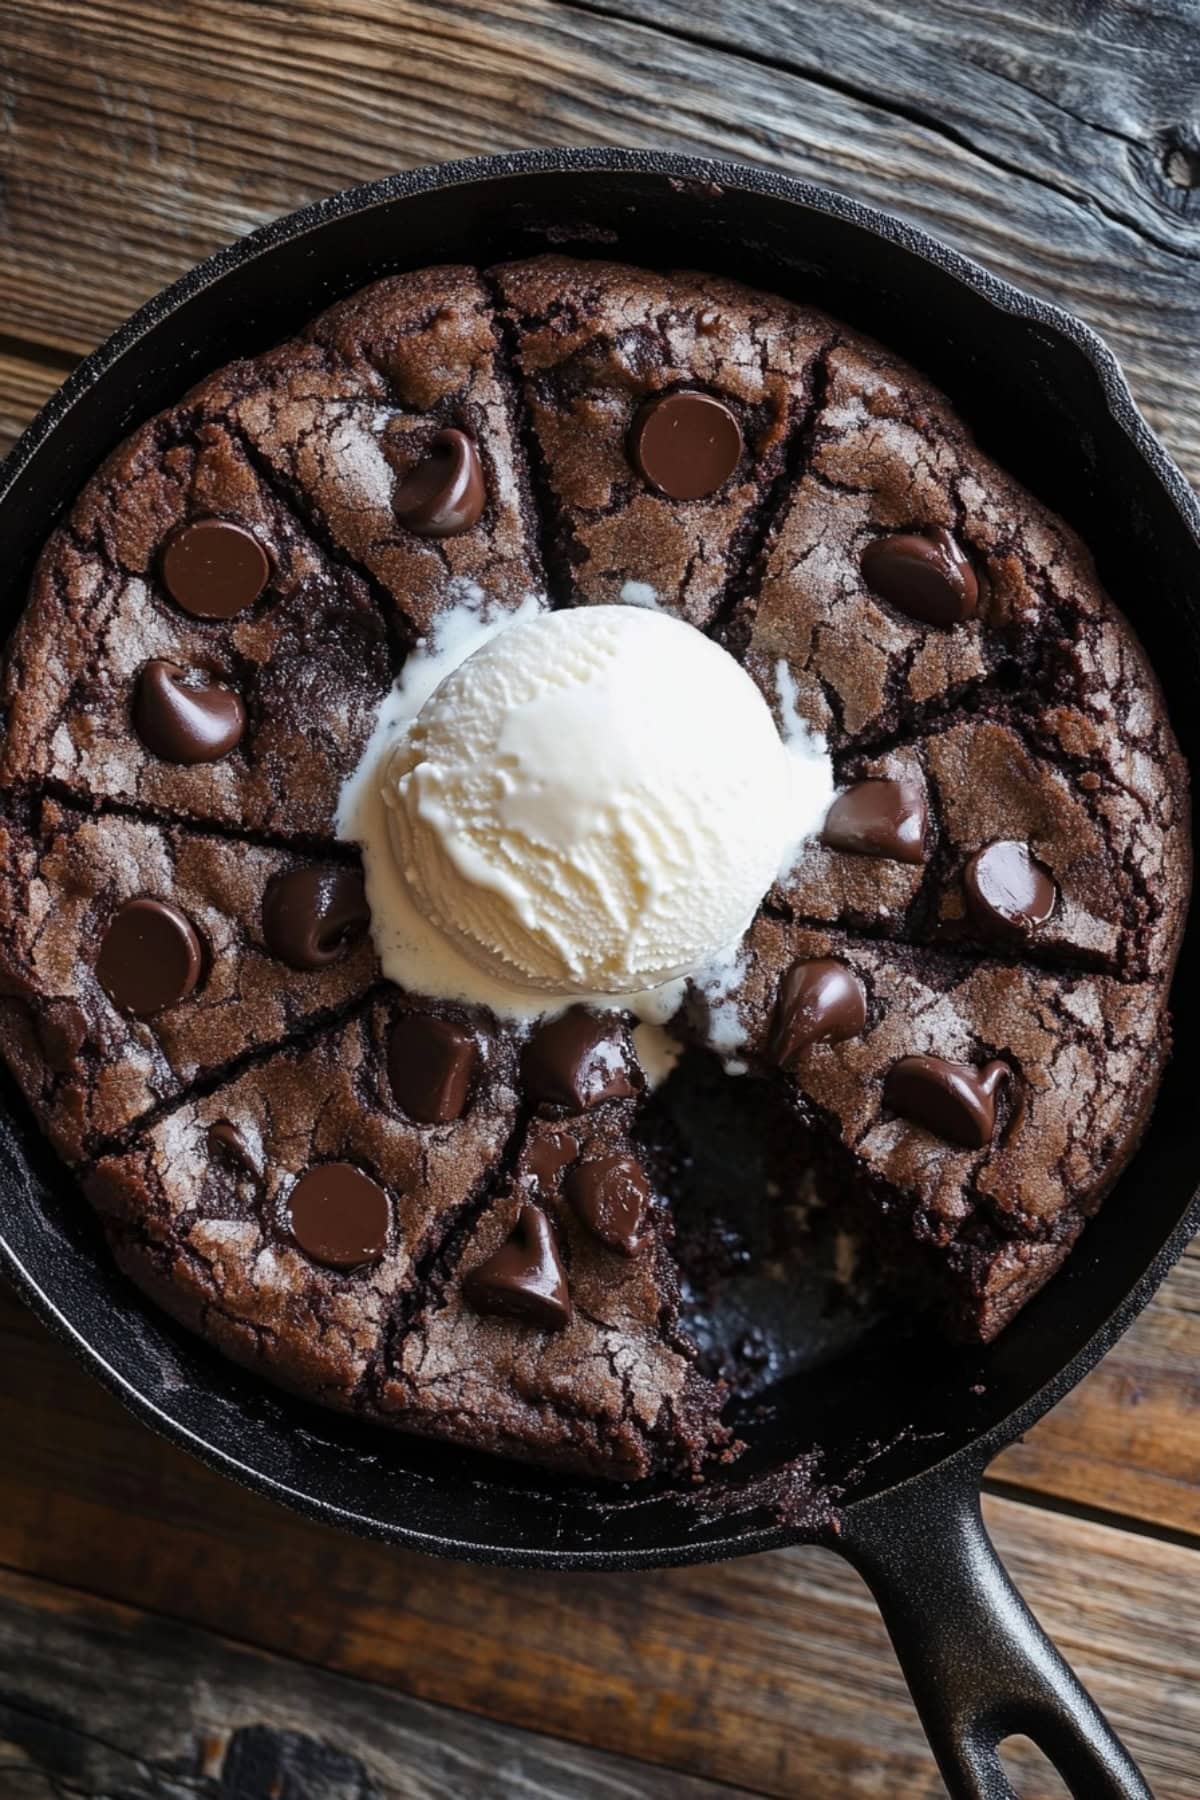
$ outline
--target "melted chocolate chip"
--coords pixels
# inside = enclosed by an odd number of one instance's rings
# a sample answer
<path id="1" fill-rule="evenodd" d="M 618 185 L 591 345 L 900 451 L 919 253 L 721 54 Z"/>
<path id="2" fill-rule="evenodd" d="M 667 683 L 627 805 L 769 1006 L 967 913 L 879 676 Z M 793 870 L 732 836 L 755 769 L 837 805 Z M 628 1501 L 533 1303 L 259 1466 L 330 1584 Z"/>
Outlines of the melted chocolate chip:
<path id="1" fill-rule="evenodd" d="M 924 862 L 927 825 L 927 808 L 923 789 L 913 780 L 872 778 L 857 783 L 836 798 L 827 815 L 821 839 L 829 847 L 855 854 L 875 856 L 912 864 Z"/>
<path id="2" fill-rule="evenodd" d="M 545 1195 L 553 1195 L 560 1172 L 579 1157 L 580 1146 L 576 1138 L 565 1132 L 553 1132 L 532 1141 L 525 1158 L 525 1168 L 528 1175 Z"/>
<path id="3" fill-rule="evenodd" d="M 424 1124 L 443 1124 L 457 1119 L 463 1114 L 479 1053 L 478 1041 L 466 1028 L 432 1015 L 408 1012 L 397 1019 L 392 1028 L 388 1048 L 388 1066 L 391 1089 L 396 1102 L 411 1119 Z"/>
<path id="4" fill-rule="evenodd" d="M 563 1107 L 573 1113 L 585 1112 L 606 1099 L 628 1097 L 636 1091 L 629 1077 L 623 1041 L 610 1020 L 576 1006 L 540 1026 L 526 1044 L 520 1061 L 526 1093 L 533 1102 Z"/>
<path id="5" fill-rule="evenodd" d="M 166 542 L 161 559 L 162 578 L 171 597 L 183 610 L 200 619 L 227 620 L 244 610 L 258 598 L 270 578 L 270 561 L 262 546 L 251 532 L 229 521 L 212 517 L 179 527 Z"/>
<path id="6" fill-rule="evenodd" d="M 950 1142 L 975 1150 L 990 1144 L 994 1131 L 998 1090 L 1012 1074 L 1007 1064 L 996 1059 L 981 1068 L 929 1055 L 912 1055 L 894 1062 L 885 1079 L 883 1098 L 885 1106 L 905 1119 Z"/>
<path id="7" fill-rule="evenodd" d="M 642 1167 L 632 1157 L 612 1154 L 582 1163 L 569 1172 L 564 1183 L 564 1194 L 584 1224 L 606 1246 L 628 1256 L 635 1254 L 641 1242 L 641 1233 L 649 1200 L 649 1185 Z"/>
<path id="8" fill-rule="evenodd" d="M 291 1232 L 300 1249 L 316 1262 L 341 1270 L 350 1270 L 378 1260 L 386 1246 L 390 1209 L 386 1192 L 373 1180 L 345 1161 L 312 1166 L 296 1183 L 288 1197 Z"/>
<path id="9" fill-rule="evenodd" d="M 230 1121 L 220 1120 L 211 1124 L 206 1135 L 207 1150 L 211 1159 L 231 1165 L 240 1172 L 257 1175 L 258 1167 L 256 1160 L 240 1131 Z"/>
<path id="10" fill-rule="evenodd" d="M 396 490 L 393 503 L 396 515 L 404 526 L 419 536 L 440 538 L 460 534 L 477 524 L 485 506 L 486 490 L 478 452 L 472 440 L 460 430 L 444 429 L 435 436 L 423 458 L 405 476 Z"/>
<path id="11" fill-rule="evenodd" d="M 335 961 L 364 936 L 371 922 L 361 873 L 355 869 L 326 865 L 311 865 L 281 872 L 270 879 L 264 896 L 262 914 L 264 936 L 270 952 L 296 969 L 315 970 Z"/>
<path id="12" fill-rule="evenodd" d="M 228 753 L 241 740 L 246 724 L 246 711 L 240 696 L 230 688 L 214 682 L 197 685 L 186 682 L 184 670 L 169 662 L 156 659 L 146 664 L 139 677 L 133 708 L 134 727 L 146 748 L 165 761 L 186 765 L 216 761 Z"/>
<path id="13" fill-rule="evenodd" d="M 697 331 L 702 335 L 711 335 L 717 331 L 721 323 L 721 316 L 717 309 L 710 307 L 706 307 L 699 312 L 695 321 Z"/>
<path id="14" fill-rule="evenodd" d="M 844 963 L 833 959 L 796 960 L 779 983 L 768 1054 L 781 1068 L 790 1068 L 804 1049 L 819 1041 L 840 1042 L 860 1035 L 866 1023 L 866 998 L 862 983 Z"/>
<path id="15" fill-rule="evenodd" d="M 629 447 L 631 460 L 647 482 L 672 499 L 687 500 L 702 498 L 715 493 L 732 475 L 742 456 L 743 442 L 740 426 L 732 411 L 720 401 L 701 391 L 685 390 L 650 399 L 639 409 L 630 432 Z"/>
<path id="16" fill-rule="evenodd" d="M 501 1248 L 466 1275 L 462 1289 L 470 1304 L 479 1312 L 512 1317 L 547 1330 L 560 1330 L 570 1321 L 571 1311 L 568 1284 L 549 1220 L 539 1207 L 525 1202 L 511 1234 Z"/>
<path id="17" fill-rule="evenodd" d="M 195 990 L 203 965 L 202 943 L 191 921 L 173 905 L 146 896 L 126 901 L 111 919 L 101 943 L 96 965 L 97 977 L 116 1008 L 139 1018 L 147 1018 L 180 1002 Z"/>
<path id="18" fill-rule="evenodd" d="M 972 855 L 965 870 L 964 883 L 969 910 L 977 926 L 989 934 L 1025 936 L 1047 921 L 1054 912 L 1058 895 L 1056 884 L 1046 869 L 1033 858 L 1026 843 L 1009 840 L 996 842 Z"/>
<path id="19" fill-rule="evenodd" d="M 861 566 L 864 579 L 871 590 L 910 617 L 931 625 L 948 626 L 973 618 L 978 604 L 979 584 L 971 562 L 954 537 L 940 526 L 924 534 L 902 533 L 875 540 L 864 549 Z"/>

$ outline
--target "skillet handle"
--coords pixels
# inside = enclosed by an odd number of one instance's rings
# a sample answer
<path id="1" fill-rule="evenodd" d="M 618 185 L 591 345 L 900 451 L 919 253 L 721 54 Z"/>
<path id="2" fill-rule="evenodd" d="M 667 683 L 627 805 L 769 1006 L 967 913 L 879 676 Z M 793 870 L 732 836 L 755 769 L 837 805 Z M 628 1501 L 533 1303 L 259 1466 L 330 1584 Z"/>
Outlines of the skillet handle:
<path id="1" fill-rule="evenodd" d="M 952 1483 L 917 1480 L 849 1508 L 834 1547 L 857 1567 L 874 1594 L 952 1800 L 1020 1800 L 1004 1771 L 996 1747 L 1011 1733 L 1027 1734 L 1044 1752 L 1078 1800 L 1154 1800 L 1144 1777 L 1082 1684 L 1038 1625 L 998 1557 L 982 1521 L 977 1478 Z"/>

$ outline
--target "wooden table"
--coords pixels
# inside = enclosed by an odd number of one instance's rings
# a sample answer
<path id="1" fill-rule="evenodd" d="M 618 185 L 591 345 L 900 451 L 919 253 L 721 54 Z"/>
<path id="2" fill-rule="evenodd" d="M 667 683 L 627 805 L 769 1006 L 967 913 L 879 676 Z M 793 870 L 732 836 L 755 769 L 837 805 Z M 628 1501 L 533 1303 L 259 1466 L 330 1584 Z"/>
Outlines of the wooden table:
<path id="1" fill-rule="evenodd" d="M 316 195 L 417 162 L 522 145 L 611 142 L 727 154 L 830 182 L 912 218 L 1011 277 L 1076 309 L 1114 343 L 1146 411 L 1194 480 L 1200 479 L 1200 13 L 1197 0 L 886 4 L 886 0 L 458 0 L 281 0 L 165 5 L 147 0 L 3 0 L 0 11 L 3 184 L 0 195 L 0 428 L 7 443 L 74 362 L 147 296 L 218 245 Z M 86 1795 L 371 1800 L 383 1795 L 693 1796 L 748 1792 L 823 1800 L 941 1793 L 878 1618 L 858 1577 L 829 1555 L 798 1549 L 719 1568 L 644 1575 L 513 1574 L 455 1567 L 346 1540 L 242 1493 L 157 1441 L 121 1411 L 9 1296 L 0 1302 L 0 1800 Z M 1140 1757 L 1161 1800 L 1200 1796 L 1200 1255 L 1192 1252 L 1109 1361 L 992 1470 L 988 1521 L 1028 1598 Z M 1032 1756 L 1014 1758 L 1031 1796 L 1062 1793 Z"/>

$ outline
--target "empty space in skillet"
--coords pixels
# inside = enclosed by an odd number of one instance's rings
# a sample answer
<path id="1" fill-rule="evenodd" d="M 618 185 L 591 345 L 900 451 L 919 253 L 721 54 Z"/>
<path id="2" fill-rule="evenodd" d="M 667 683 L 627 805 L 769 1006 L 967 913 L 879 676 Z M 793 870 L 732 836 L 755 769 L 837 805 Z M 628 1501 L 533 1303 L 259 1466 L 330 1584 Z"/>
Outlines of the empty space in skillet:
<path id="1" fill-rule="evenodd" d="M 0 554 L 11 574 L 6 625 L 16 622 L 32 563 L 59 512 L 126 431 L 226 360 L 273 344 L 338 297 L 385 273 L 448 259 L 482 263 L 548 248 L 719 272 L 821 307 L 878 337 L 941 385 L 987 452 L 1079 531 L 1096 555 L 1102 580 L 1143 640 L 1160 676 L 1185 756 L 1198 766 L 1193 697 L 1200 663 L 1200 551 L 1171 495 L 1112 412 L 1090 356 L 1046 318 L 1017 316 L 1013 291 L 990 279 L 968 287 L 922 236 L 893 226 L 881 237 L 857 223 L 858 208 L 782 180 L 651 156 L 584 152 L 507 159 L 473 170 L 402 177 L 298 215 L 195 271 L 87 363 L 14 455 L 0 502 Z M 1190 1002 L 1195 954 L 1189 928 L 1174 992 L 1176 1049 L 1143 1147 L 1062 1271 L 988 1349 L 964 1349 L 888 1320 L 838 1337 L 818 1288 L 794 1313 L 798 1370 L 733 1417 L 749 1449 L 698 1505 L 664 1490 L 598 1493 L 568 1479 L 358 1425 L 273 1391 L 154 1314 L 113 1267 L 77 1187 L 41 1142 L 6 1085 L 11 1123 L 0 1137 L 0 1231 L 29 1291 L 148 1420 L 216 1465 L 321 1516 L 452 1553 L 549 1560 L 678 1561 L 758 1548 L 780 1535 L 775 1514 L 755 1493 L 754 1478 L 821 1443 L 833 1482 L 853 1479 L 848 1499 L 891 1484 L 986 1436 L 997 1446 L 1079 1377 L 1067 1366 L 1101 1331 L 1109 1341 L 1151 1289 L 1131 1295 L 1184 1219 L 1200 1170 L 1190 1113 L 1197 1054 Z"/>

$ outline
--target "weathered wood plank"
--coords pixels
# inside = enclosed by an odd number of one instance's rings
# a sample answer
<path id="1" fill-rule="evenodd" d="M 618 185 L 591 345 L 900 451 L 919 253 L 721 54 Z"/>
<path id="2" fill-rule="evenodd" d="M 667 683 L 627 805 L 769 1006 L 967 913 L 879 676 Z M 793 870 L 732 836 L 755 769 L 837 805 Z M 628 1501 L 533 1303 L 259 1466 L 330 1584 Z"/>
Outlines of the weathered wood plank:
<path id="1" fill-rule="evenodd" d="M 417 1696 L 750 1789 L 813 1800 L 934 1800 L 940 1790 L 880 1623 L 859 1578 L 823 1552 L 799 1550 L 714 1568 L 631 1576 L 522 1573 L 455 1567 L 339 1537 L 239 1491 L 145 1433 L 10 1304 L 0 1311 L 0 1564 L 118 1599 Z M 1159 1800 L 1191 1800 L 1200 1759 L 1200 1612 L 1183 1600 L 1200 1578 L 1200 1553 L 1005 1499 L 987 1506 L 1000 1545 L 1029 1598 L 1145 1761 Z"/>
<path id="2" fill-rule="evenodd" d="M 382 12 L 371 0 L 310 0 L 242 8 L 228 0 L 199 9 L 163 9 L 143 0 L 99 0 L 81 13 L 66 0 L 10 0 L 6 37 L 9 176 L 0 233 L 0 328 L 75 353 L 92 345 L 132 306 L 214 246 L 319 193 L 408 164 L 513 145 L 604 142 L 673 146 L 754 160 L 837 185 L 905 213 L 1014 278 L 1070 304 L 1108 335 L 1125 362 L 1138 395 L 1194 478 L 1200 479 L 1200 412 L 1193 401 L 1200 364 L 1200 289 L 1194 202 L 1158 197 L 1160 243 L 1150 243 L 1142 210 L 1133 222 L 1046 178 L 1054 147 L 1047 123 L 1013 137 L 1002 167 L 991 136 L 976 149 L 965 126 L 949 135 L 937 122 L 947 72 L 944 45 L 928 31 L 913 33 L 901 85 L 926 101 L 889 108 L 896 70 L 886 42 L 864 31 L 829 32 L 826 14 L 792 6 L 793 53 L 812 61 L 818 37 L 828 44 L 816 78 L 554 0 L 470 0 L 451 10 L 400 0 Z M 1129 62 L 1168 95 L 1181 77 L 1177 58 L 1142 15 Z M 980 78 L 972 105 L 980 115 L 1004 91 L 1006 119 L 1019 113 L 1029 94 L 1002 69 Z M 1116 148 L 1107 146 L 1102 181 L 1116 180 Z M 1066 46 L 1090 68 L 1078 29 Z M 1027 34 L 1023 13 L 1001 41 Z M 983 15 L 978 41 L 990 42 L 991 14 Z M 1088 6 L 1089 29 L 1106 9 Z"/>
<path id="3" fill-rule="evenodd" d="M 1010 1447 L 993 1465 L 993 1477 L 1084 1505 L 1125 1514 L 1200 1536 L 1200 1243 L 1193 1244 L 1137 1324 L 1102 1364 L 1020 1442 Z"/>
<path id="4" fill-rule="evenodd" d="M 82 1800 L 196 1800 L 292 1794 L 315 1800 L 426 1800 L 449 1795 L 518 1800 L 717 1800 L 745 1792 L 527 1732 L 507 1729 L 370 1684 L 304 1667 L 180 1624 L 16 1575 L 0 1572 L 0 1800 L 31 1800 L 68 1791 Z"/>
<path id="5" fill-rule="evenodd" d="M 812 79 L 832 82 L 907 114 L 1006 171 L 1026 175 L 1121 223 L 1154 248 L 1195 258 L 1200 251 L 1200 183 L 1192 166 L 1200 107 L 1200 37 L 1194 0 L 1145 7 L 1140 0 L 1066 0 L 1049 7 L 1037 0 L 928 0 L 900 9 L 884 0 L 847 0 L 835 7 L 813 7 L 802 0 L 774 0 L 772 5 L 747 7 L 736 0 L 575 0 L 591 10 L 666 30 L 744 55 L 750 53 Z"/>
<path id="6" fill-rule="evenodd" d="M 67 367 L 34 361 L 12 352 L 0 351 L 0 457 L 5 455 L 32 418 L 65 378 Z"/>

